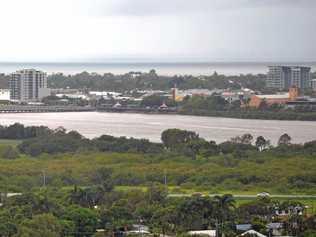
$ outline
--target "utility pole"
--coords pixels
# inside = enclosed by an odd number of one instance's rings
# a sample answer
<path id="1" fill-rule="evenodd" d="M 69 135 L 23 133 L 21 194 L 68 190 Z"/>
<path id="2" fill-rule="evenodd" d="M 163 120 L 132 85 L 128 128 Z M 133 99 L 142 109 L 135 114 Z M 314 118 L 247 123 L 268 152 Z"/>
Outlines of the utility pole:
<path id="1" fill-rule="evenodd" d="M 166 191 L 168 192 L 167 179 L 167 174 L 165 169 L 164 172 L 164 183 Z"/>
<path id="2" fill-rule="evenodd" d="M 216 237 L 219 237 L 219 231 L 218 224 L 219 226 L 218 221 L 218 220 L 216 217 L 216 223 L 215 221 L 216 229 Z"/>
<path id="3" fill-rule="evenodd" d="M 42 170 L 43 186 L 45 189 L 46 186 L 46 174 L 45 170 Z"/>

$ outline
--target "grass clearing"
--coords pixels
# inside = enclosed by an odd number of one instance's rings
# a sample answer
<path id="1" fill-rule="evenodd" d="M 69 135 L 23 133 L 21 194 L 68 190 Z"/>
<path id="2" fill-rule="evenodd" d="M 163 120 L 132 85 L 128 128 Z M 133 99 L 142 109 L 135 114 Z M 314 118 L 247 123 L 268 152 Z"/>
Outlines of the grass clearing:
<path id="1" fill-rule="evenodd" d="M 23 140 L 16 140 L 4 139 L 0 139 L 0 145 L 8 145 L 15 146 L 19 145 L 22 141 Z"/>
<path id="2" fill-rule="evenodd" d="M 237 198 L 235 195 L 236 205 L 239 206 L 257 199 L 257 193 L 256 193 L 249 191 L 244 191 L 238 192 L 230 190 L 225 191 L 221 190 L 223 191 L 217 193 L 220 195 L 227 194 L 237 195 Z M 282 197 L 274 198 L 273 196 L 272 200 L 279 201 L 297 201 L 303 203 L 307 208 L 307 213 L 310 214 L 315 214 L 316 212 L 316 196 L 315 198 L 293 197 Z M 179 194 L 179 198 L 182 195 L 186 196 L 187 195 L 192 195 L 196 193 L 199 193 L 203 195 L 212 195 L 216 193 L 211 193 L 207 191 L 203 191 L 199 188 L 195 189 L 188 189 L 178 186 L 168 186 L 168 193 L 172 195 L 175 194 Z M 126 192 L 135 190 L 144 192 L 148 189 L 147 188 L 146 186 L 116 186 L 114 190 Z M 246 195 L 245 197 L 241 197 L 238 195 Z"/>

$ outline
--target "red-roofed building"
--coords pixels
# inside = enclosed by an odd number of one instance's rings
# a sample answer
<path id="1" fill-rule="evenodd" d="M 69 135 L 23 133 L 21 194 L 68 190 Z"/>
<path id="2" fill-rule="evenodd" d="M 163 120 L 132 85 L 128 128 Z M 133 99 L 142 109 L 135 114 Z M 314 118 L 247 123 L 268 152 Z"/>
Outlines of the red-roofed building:
<path id="1" fill-rule="evenodd" d="M 253 95 L 248 105 L 250 107 L 258 108 L 261 104 L 263 101 L 269 106 L 273 105 L 274 104 L 286 104 L 287 102 L 296 100 L 299 95 L 299 90 L 297 87 L 294 87 L 290 88 L 288 93 L 281 94 L 265 95 Z"/>

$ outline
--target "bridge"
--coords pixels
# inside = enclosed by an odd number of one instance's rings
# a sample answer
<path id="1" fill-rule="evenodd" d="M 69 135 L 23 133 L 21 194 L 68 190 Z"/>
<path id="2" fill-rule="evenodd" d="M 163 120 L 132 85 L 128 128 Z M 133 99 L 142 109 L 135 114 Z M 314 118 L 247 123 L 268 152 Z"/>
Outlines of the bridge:
<path id="1" fill-rule="evenodd" d="M 177 114 L 177 108 L 167 108 L 163 109 L 155 108 L 128 107 L 122 107 L 118 108 L 112 107 L 101 107 L 83 106 L 65 105 L 61 106 L 55 105 L 54 106 L 50 105 L 0 105 L 0 113 L 37 113 L 60 112 L 88 112 L 97 111 L 101 112 L 134 113 L 152 113 L 173 114 Z"/>
<path id="2" fill-rule="evenodd" d="M 37 113 L 58 112 L 83 112 L 96 111 L 96 107 L 86 106 L 71 106 L 73 105 L 65 106 L 55 106 L 35 105 L 0 105 L 0 113 Z"/>
<path id="3" fill-rule="evenodd" d="M 178 112 L 176 108 L 167 108 L 163 109 L 155 108 L 151 108 L 133 107 L 117 107 L 119 108 L 111 107 L 103 107 L 99 106 L 98 108 L 97 106 L 97 111 L 101 112 L 105 112 L 124 113 L 152 113 L 171 114 L 175 114 Z"/>

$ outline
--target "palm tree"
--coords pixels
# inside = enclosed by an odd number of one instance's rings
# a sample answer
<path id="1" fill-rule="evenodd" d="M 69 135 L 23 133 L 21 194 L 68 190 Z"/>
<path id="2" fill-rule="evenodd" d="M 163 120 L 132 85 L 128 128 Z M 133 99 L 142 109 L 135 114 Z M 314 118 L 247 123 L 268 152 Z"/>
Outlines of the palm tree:
<path id="1" fill-rule="evenodd" d="M 79 205 L 86 206 L 85 204 L 87 203 L 87 194 L 84 189 L 81 188 L 76 185 L 75 185 L 73 190 L 71 190 L 71 191 L 68 198 L 70 202 L 70 204 L 75 204 Z"/>
<path id="2" fill-rule="evenodd" d="M 233 211 L 235 208 L 235 200 L 231 194 L 226 194 L 222 196 L 215 196 L 214 199 L 214 214 L 215 214 L 214 218 L 216 221 L 217 236 L 223 235 L 223 231 L 225 223 L 226 222 L 232 220 L 233 220 Z"/>

